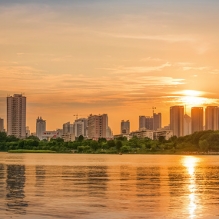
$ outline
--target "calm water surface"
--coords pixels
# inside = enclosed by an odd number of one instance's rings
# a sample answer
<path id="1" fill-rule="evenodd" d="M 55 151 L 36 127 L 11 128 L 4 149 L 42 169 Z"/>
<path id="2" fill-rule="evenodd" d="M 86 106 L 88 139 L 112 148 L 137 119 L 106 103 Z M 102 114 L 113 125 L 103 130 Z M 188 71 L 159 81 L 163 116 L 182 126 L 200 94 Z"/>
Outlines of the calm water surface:
<path id="1" fill-rule="evenodd" d="M 16 154 L 0 153 L 0 218 L 56 218 L 99 219 L 110 218 L 114 219 L 171 218 L 189 218 L 193 219 L 200 218 L 219 219 L 219 156 L 199 156 L 143 155 L 89 155 L 67 154 Z"/>

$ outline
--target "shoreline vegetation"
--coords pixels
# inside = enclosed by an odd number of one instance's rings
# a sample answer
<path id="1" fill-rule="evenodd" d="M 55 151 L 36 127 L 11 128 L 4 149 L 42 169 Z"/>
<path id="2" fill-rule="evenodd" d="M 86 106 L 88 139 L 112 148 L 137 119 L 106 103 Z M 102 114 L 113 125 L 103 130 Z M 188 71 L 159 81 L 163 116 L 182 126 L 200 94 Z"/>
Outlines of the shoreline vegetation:
<path id="1" fill-rule="evenodd" d="M 19 149 L 17 150 L 9 150 L 8 153 L 56 153 L 56 151 L 46 150 L 31 150 Z"/>
<path id="2" fill-rule="evenodd" d="M 120 152 L 114 153 L 101 152 L 95 153 L 85 153 L 87 152 L 81 153 L 70 152 L 60 153 L 63 154 L 104 154 L 108 155 L 112 154 L 125 155 L 219 155 L 219 152 L 208 152 L 204 153 L 194 152 L 175 152 L 175 153 L 171 151 L 167 152 L 169 151 L 161 152 L 162 151 L 154 152 L 147 152 L 149 151 L 142 153 L 135 152 L 137 153 L 124 153 L 124 154 Z M 45 153 L 60 154 L 59 152 L 47 150 L 25 150 L 19 149 L 21 150 L 10 150 L 7 152 L 5 153 Z M 2 152 L 1 150 L 0 153 Z"/>
<path id="3" fill-rule="evenodd" d="M 25 139 L 19 139 L 14 136 L 7 136 L 5 132 L 0 132 L 0 152 L 19 153 L 67 153 L 90 154 L 161 154 L 196 155 L 219 155 L 219 131 L 207 130 L 209 131 L 194 132 L 196 133 L 182 137 L 178 137 L 174 136 L 168 140 L 165 140 L 164 137 L 161 137 L 157 140 L 152 140 L 148 138 L 140 138 L 134 137 L 128 140 L 126 137 L 120 137 L 115 139 L 109 140 L 104 139 L 106 138 L 101 138 L 96 141 L 90 139 L 86 139 L 82 136 L 79 136 L 75 141 L 69 142 L 64 142 L 62 138 L 52 139 L 50 141 L 42 140 L 40 141 L 36 136 L 30 136 Z"/>

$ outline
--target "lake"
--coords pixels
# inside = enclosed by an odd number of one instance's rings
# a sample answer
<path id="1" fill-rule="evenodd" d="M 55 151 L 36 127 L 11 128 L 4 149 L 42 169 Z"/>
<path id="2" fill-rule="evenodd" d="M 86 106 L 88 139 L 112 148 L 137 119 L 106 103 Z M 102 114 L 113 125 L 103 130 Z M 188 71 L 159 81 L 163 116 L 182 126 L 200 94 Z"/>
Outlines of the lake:
<path id="1" fill-rule="evenodd" d="M 219 218 L 219 156 L 191 156 L 169 155 L 92 155 L 70 154 L 18 154 L 0 153 L 0 218 L 56 218 L 95 219 L 133 219 L 156 218 L 168 219 L 173 218 L 189 218 L 193 219 L 200 218 L 208 218 L 210 219 Z"/>

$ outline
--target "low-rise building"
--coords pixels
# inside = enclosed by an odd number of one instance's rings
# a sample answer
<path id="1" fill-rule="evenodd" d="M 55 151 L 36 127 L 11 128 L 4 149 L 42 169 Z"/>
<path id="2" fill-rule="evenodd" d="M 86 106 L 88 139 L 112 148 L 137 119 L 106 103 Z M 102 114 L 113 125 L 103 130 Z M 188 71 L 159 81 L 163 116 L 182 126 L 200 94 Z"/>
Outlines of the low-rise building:
<path id="1" fill-rule="evenodd" d="M 152 140 L 153 140 L 153 131 L 149 130 L 143 130 L 139 131 L 135 131 L 130 133 L 130 138 L 134 137 L 135 136 L 139 138 L 148 138 Z"/>
<path id="2" fill-rule="evenodd" d="M 159 140 L 159 137 L 164 137 L 165 140 L 169 140 L 173 135 L 173 131 L 171 130 L 161 130 L 163 129 L 159 130 L 153 132 L 153 139 L 155 140 Z"/>
<path id="3" fill-rule="evenodd" d="M 42 140 L 46 140 L 51 141 L 49 140 L 54 139 L 58 138 L 59 134 L 59 132 L 57 131 L 47 131 L 43 132 L 42 136 Z"/>
<path id="4" fill-rule="evenodd" d="M 62 137 L 64 141 L 64 142 L 75 141 L 75 135 L 72 133 L 66 133 L 62 135 Z"/>

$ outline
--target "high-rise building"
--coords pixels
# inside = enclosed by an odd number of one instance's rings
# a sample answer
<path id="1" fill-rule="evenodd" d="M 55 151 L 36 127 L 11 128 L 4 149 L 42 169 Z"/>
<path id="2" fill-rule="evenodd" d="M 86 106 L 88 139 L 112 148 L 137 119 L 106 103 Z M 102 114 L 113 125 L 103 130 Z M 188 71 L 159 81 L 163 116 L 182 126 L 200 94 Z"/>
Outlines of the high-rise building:
<path id="1" fill-rule="evenodd" d="M 147 117 L 143 116 L 139 116 L 139 130 L 145 129 L 145 118 Z"/>
<path id="2" fill-rule="evenodd" d="M 25 138 L 26 136 L 26 97 L 21 94 L 15 94 L 12 96 L 8 96 L 7 99 L 7 134 L 9 135 L 13 135 L 19 138 Z"/>
<path id="3" fill-rule="evenodd" d="M 207 106 L 205 110 L 205 130 L 218 130 L 219 128 L 219 108 L 216 106 Z"/>
<path id="4" fill-rule="evenodd" d="M 106 131 L 106 138 L 108 139 L 112 139 L 113 137 L 113 133 L 110 127 L 108 126 L 107 130 Z"/>
<path id="5" fill-rule="evenodd" d="M 139 116 L 139 130 L 145 130 L 145 129 L 149 130 L 153 130 L 153 117 L 147 116 Z"/>
<path id="6" fill-rule="evenodd" d="M 57 138 L 61 138 L 63 134 L 63 129 L 58 129 L 56 130 L 57 134 Z"/>
<path id="7" fill-rule="evenodd" d="M 192 107 L 191 110 L 191 127 L 192 133 L 199 131 L 202 131 L 203 129 L 203 107 Z"/>
<path id="8" fill-rule="evenodd" d="M 75 137 L 79 137 L 81 135 L 85 137 L 87 137 L 87 131 L 88 123 L 88 119 L 86 118 L 80 118 L 76 120 L 75 119 L 74 125 L 74 129 Z"/>
<path id="9" fill-rule="evenodd" d="M 153 124 L 154 120 L 153 117 L 147 116 L 145 118 L 145 128 L 149 130 L 153 130 L 154 128 L 154 122 Z"/>
<path id="10" fill-rule="evenodd" d="M 70 133 L 71 125 L 70 127 L 70 122 L 66 122 L 68 123 L 64 123 L 63 126 L 63 134 L 65 134 Z"/>
<path id="11" fill-rule="evenodd" d="M 146 130 L 144 129 L 151 130 L 157 130 L 161 128 L 161 113 L 153 113 L 153 117 L 149 116 L 139 116 L 139 130 Z"/>
<path id="12" fill-rule="evenodd" d="M 29 126 L 26 126 L 26 137 L 29 137 L 30 135 L 30 131 Z"/>
<path id="13" fill-rule="evenodd" d="M 121 123 L 121 134 L 130 134 L 130 121 L 128 120 L 126 121 L 122 120 Z"/>
<path id="14" fill-rule="evenodd" d="M 1 117 L 0 119 L 0 132 L 3 132 L 4 130 L 4 121 Z"/>
<path id="15" fill-rule="evenodd" d="M 153 130 L 155 130 L 155 131 L 161 128 L 162 126 L 162 122 L 161 113 L 156 113 L 158 114 L 154 113 L 153 114 Z"/>
<path id="16" fill-rule="evenodd" d="M 174 131 L 173 132 L 173 135 L 178 137 L 183 136 L 184 136 L 184 106 L 174 106 L 170 107 L 170 130 Z"/>
<path id="17" fill-rule="evenodd" d="M 191 130 L 191 117 L 186 114 L 184 116 L 184 135 L 190 135 L 192 133 Z"/>
<path id="18" fill-rule="evenodd" d="M 38 117 L 36 120 L 36 136 L 41 140 L 43 139 L 42 136 L 46 130 L 46 120 L 43 120 L 42 117 Z"/>
<path id="19" fill-rule="evenodd" d="M 91 114 L 88 118 L 88 138 L 91 139 L 107 138 L 108 120 L 108 116 L 107 114 L 99 115 L 93 115 Z"/>

